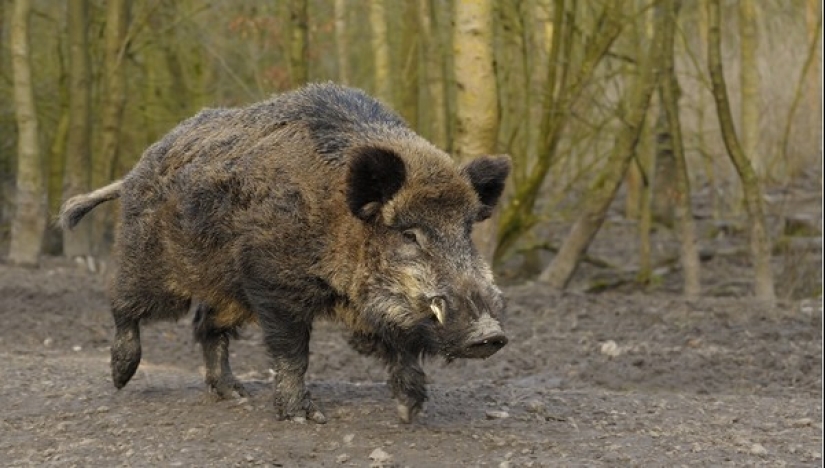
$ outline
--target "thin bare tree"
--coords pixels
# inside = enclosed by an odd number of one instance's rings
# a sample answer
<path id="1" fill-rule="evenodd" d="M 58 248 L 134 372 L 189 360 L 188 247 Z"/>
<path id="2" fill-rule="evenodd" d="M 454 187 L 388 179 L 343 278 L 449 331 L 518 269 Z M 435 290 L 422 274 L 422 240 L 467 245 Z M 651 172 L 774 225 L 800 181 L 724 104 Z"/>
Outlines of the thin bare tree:
<path id="1" fill-rule="evenodd" d="M 63 202 L 74 196 L 89 191 L 91 179 L 91 90 L 88 35 L 89 24 L 88 19 L 88 0 L 69 0 L 68 6 L 69 66 L 69 128 L 65 151 L 65 165 L 62 195 Z M 63 230 L 63 254 L 69 258 L 89 256 L 90 252 L 91 232 L 89 223 L 82 223 L 75 230 Z"/>
<path id="2" fill-rule="evenodd" d="M 760 80 L 757 59 L 758 39 L 756 11 L 757 5 L 756 0 L 739 0 L 738 5 L 739 9 L 738 16 L 741 66 L 740 77 L 740 87 L 741 101 L 740 105 L 741 141 L 744 153 L 748 157 L 757 176 L 762 180 L 765 176 L 765 170 L 766 166 L 765 155 L 760 153 L 760 131 L 759 127 L 760 111 Z"/>
<path id="3" fill-rule="evenodd" d="M 308 68 L 309 62 L 309 47 L 308 4 L 307 0 L 289 0 L 289 8 L 291 35 L 290 36 L 289 59 L 291 83 L 292 87 L 298 87 L 308 82 L 309 78 Z"/>
<path id="4" fill-rule="evenodd" d="M 658 82 L 662 51 L 662 30 L 665 23 L 659 19 L 654 27 L 653 38 L 646 51 L 640 53 L 635 79 L 625 93 L 625 110 L 620 120 L 621 126 L 612 151 L 603 169 L 591 186 L 584 200 L 582 211 L 574 223 L 553 261 L 539 276 L 539 280 L 548 284 L 551 289 L 560 290 L 565 288 L 578 266 L 581 256 L 586 250 L 603 223 L 608 209 L 623 179 L 634 154 L 652 95 Z"/>
<path id="5" fill-rule="evenodd" d="M 660 103 L 664 110 L 671 141 L 672 156 L 674 168 L 672 195 L 681 245 L 680 255 L 683 271 L 684 286 L 683 293 L 689 297 L 698 297 L 701 291 L 700 278 L 700 266 L 691 201 L 690 182 L 684 150 L 679 108 L 680 89 L 675 71 L 675 59 L 674 39 L 678 24 L 678 16 L 681 5 L 681 0 L 666 0 L 661 3 L 664 15 L 662 72 L 660 88 Z"/>
<path id="6" fill-rule="evenodd" d="M 101 128 L 97 150 L 93 156 L 91 183 L 94 188 L 106 185 L 113 177 L 114 169 L 117 165 L 123 113 L 126 101 L 126 84 L 125 57 L 127 45 L 127 23 L 129 2 L 125 0 L 109 0 L 106 6 L 106 21 L 104 35 L 104 91 L 101 107 Z M 107 230 L 111 228 L 111 208 L 107 207 L 98 211 L 93 219 L 91 251 L 93 255 L 100 256 L 107 248 L 104 241 Z"/>
<path id="7" fill-rule="evenodd" d="M 750 227 L 750 244 L 755 276 L 755 292 L 757 298 L 769 301 L 775 300 L 774 282 L 771 267 L 771 245 L 765 222 L 761 183 L 741 145 L 735 130 L 725 82 L 721 53 L 721 9 L 719 0 L 708 0 L 708 65 L 719 122 L 725 146 L 741 181 L 744 194 L 745 207 Z"/>
<path id="8" fill-rule="evenodd" d="M 457 126 L 453 152 L 461 160 L 466 160 L 482 155 L 489 155 L 496 152 L 499 122 L 497 85 L 494 64 L 492 36 L 493 6 L 492 0 L 484 0 L 473 2 L 456 2 L 455 7 L 455 20 L 453 34 L 454 69 L 456 80 Z M 474 240 L 479 251 L 486 259 L 491 260 L 495 251 L 498 215 L 493 217 L 474 227 Z"/>
<path id="9" fill-rule="evenodd" d="M 350 81 L 349 46 L 348 31 L 347 0 L 334 0 L 334 13 L 335 35 L 336 55 L 338 71 L 338 81 L 347 85 Z"/>
<path id="10" fill-rule="evenodd" d="M 15 0 L 11 18 L 10 39 L 15 107 L 16 118 L 18 129 L 16 195 L 16 208 L 11 227 L 11 241 L 9 253 L 9 259 L 12 263 L 30 266 L 38 266 L 45 229 L 47 214 L 47 195 L 43 159 L 40 148 L 38 122 L 34 99 L 29 38 L 29 24 L 31 13 L 30 0 Z"/>
<path id="11" fill-rule="evenodd" d="M 390 66 L 390 60 L 389 43 L 387 33 L 387 20 L 384 0 L 372 0 L 370 3 L 369 20 L 371 28 L 371 41 L 373 56 L 374 92 L 379 99 L 385 103 L 393 105 Z"/>
<path id="12" fill-rule="evenodd" d="M 446 114 L 447 108 L 444 69 L 444 48 L 440 39 L 438 18 L 434 10 L 432 0 L 419 0 L 419 20 L 424 59 L 425 90 L 428 104 L 425 108 L 426 116 L 421 126 L 423 134 L 427 137 L 439 148 L 446 149 L 447 143 L 447 133 Z"/>

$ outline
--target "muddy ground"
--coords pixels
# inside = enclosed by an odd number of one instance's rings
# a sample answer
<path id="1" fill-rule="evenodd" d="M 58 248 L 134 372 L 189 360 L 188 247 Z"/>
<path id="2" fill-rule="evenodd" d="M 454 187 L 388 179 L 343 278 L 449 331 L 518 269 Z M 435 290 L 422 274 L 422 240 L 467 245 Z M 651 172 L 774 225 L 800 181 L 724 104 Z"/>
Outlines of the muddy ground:
<path id="1" fill-rule="evenodd" d="M 331 420 L 325 425 L 277 422 L 270 406 L 269 371 L 258 329 L 250 328 L 231 346 L 234 369 L 254 395 L 247 400 L 217 401 L 203 390 L 200 352 L 185 321 L 144 326 L 144 358 L 134 380 L 120 392 L 109 381 L 108 350 L 112 329 L 102 276 L 81 271 L 73 265 L 50 259 L 39 271 L 0 265 L 0 465 L 116 466 L 340 466 L 606 466 L 737 465 L 800 466 L 821 464 L 822 424 L 822 315 L 821 300 L 783 301 L 774 308 L 741 298 L 709 298 L 687 301 L 675 295 L 654 293 L 548 294 L 540 286 L 525 284 L 505 288 L 511 305 L 505 324 L 512 343 L 495 356 L 482 362 L 428 363 L 431 397 L 423 416 L 412 425 L 399 424 L 379 364 L 350 350 L 336 324 L 320 323 L 313 336 L 309 386 Z"/>
<path id="2" fill-rule="evenodd" d="M 104 275 L 90 273 L 71 263 L 50 258 L 37 270 L 0 265 L 0 466 L 9 466 L 459 466 L 822 466 L 822 318 L 821 233 L 808 234 L 803 240 L 787 237 L 787 206 L 821 227 L 821 177 L 810 191 L 773 193 L 771 221 L 773 238 L 786 241 L 773 258 L 780 300 L 774 307 L 747 299 L 753 291 L 741 221 L 723 224 L 700 220 L 704 298 L 688 301 L 679 296 L 681 275 L 667 258 L 677 249 L 673 235 L 661 229 L 654 234 L 655 264 L 659 266 L 652 285 L 643 289 L 627 281 L 636 258 L 635 227 L 613 214 L 588 253 L 609 266 L 584 263 L 567 293 L 557 294 L 526 280 L 516 258 L 501 271 L 510 310 L 504 322 L 511 344 L 486 361 L 425 364 L 430 380 L 430 400 L 423 415 L 412 425 L 399 424 L 381 365 L 350 350 L 336 324 L 319 323 L 313 334 L 308 384 L 330 420 L 325 426 L 276 421 L 270 403 L 270 373 L 258 328 L 247 328 L 231 346 L 233 369 L 253 395 L 246 400 L 218 401 L 204 390 L 200 350 L 192 338 L 188 321 L 143 326 L 143 360 L 135 377 L 122 391 L 115 391 L 109 376 L 109 343 L 114 330 L 107 304 Z M 548 235 L 553 243 L 566 232 L 559 228 Z"/>

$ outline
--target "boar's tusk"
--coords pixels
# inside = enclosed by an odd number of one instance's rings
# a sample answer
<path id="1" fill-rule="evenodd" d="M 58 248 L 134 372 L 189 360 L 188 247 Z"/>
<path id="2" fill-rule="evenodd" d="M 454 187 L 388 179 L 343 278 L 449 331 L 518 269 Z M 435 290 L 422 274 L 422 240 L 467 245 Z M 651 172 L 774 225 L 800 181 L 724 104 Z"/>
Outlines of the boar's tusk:
<path id="1" fill-rule="evenodd" d="M 439 323 L 443 325 L 445 321 L 444 300 L 440 298 L 436 298 L 431 302 L 430 307 Z"/>

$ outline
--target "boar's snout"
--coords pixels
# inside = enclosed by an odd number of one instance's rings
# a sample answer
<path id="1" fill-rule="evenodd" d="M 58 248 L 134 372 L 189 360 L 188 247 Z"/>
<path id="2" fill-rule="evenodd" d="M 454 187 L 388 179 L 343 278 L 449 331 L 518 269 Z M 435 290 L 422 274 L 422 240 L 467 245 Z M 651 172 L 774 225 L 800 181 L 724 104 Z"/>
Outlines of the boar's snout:
<path id="1" fill-rule="evenodd" d="M 468 358 L 486 358 L 491 356 L 501 349 L 508 343 L 508 339 L 504 333 L 498 321 L 489 315 L 485 314 L 472 323 L 469 335 L 461 351 L 462 356 Z"/>

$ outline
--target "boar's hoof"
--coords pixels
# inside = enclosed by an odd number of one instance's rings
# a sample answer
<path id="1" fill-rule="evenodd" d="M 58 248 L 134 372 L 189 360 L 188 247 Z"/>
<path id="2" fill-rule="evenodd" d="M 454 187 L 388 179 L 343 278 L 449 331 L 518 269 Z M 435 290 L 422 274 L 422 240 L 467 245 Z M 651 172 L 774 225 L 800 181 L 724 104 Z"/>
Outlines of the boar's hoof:
<path id="1" fill-rule="evenodd" d="M 222 399 L 235 399 L 249 397 L 249 393 L 241 383 L 233 379 L 221 379 L 214 382 L 208 382 L 208 386 L 211 393 L 213 393 Z"/>
<path id="2" fill-rule="evenodd" d="M 283 406 L 276 403 L 276 419 L 281 420 L 287 420 L 302 423 L 307 421 L 307 419 L 318 424 L 324 424 L 327 422 L 327 418 L 319 408 L 306 396 L 299 406 L 299 408 L 291 409 L 284 408 Z"/>
<path id="3" fill-rule="evenodd" d="M 421 410 L 423 406 L 422 403 L 406 404 L 402 403 L 398 403 L 397 408 L 398 415 L 401 421 L 406 424 L 410 424 L 415 418 Z"/>

